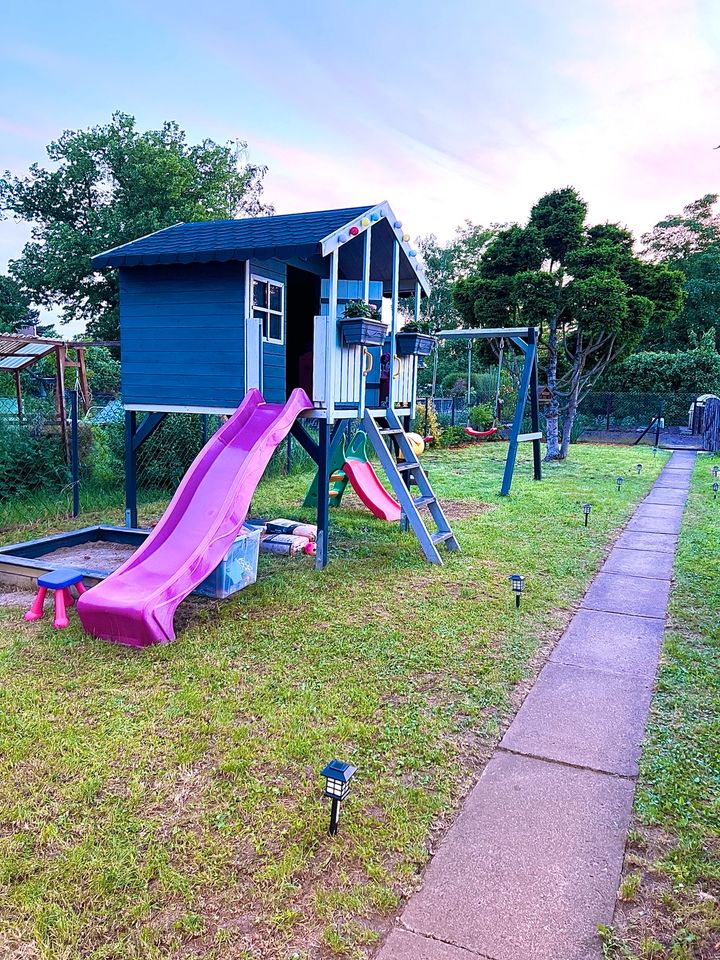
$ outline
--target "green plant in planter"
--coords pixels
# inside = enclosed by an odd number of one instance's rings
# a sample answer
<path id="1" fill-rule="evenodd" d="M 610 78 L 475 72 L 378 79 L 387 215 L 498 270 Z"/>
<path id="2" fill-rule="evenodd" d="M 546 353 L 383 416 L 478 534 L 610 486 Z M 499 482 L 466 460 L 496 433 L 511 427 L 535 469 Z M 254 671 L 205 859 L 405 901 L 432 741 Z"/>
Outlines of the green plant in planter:
<path id="1" fill-rule="evenodd" d="M 344 312 L 344 318 L 356 318 L 369 319 L 377 322 L 381 322 L 381 317 L 380 312 L 377 307 L 362 300 L 352 300 L 345 305 Z"/>

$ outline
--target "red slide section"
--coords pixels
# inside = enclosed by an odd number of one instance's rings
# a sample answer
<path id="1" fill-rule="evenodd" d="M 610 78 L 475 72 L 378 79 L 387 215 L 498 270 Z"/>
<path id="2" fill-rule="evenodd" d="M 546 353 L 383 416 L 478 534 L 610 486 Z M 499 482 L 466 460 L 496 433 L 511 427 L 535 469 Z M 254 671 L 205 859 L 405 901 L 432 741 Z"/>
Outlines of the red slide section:
<path id="1" fill-rule="evenodd" d="M 364 504 L 374 515 L 380 519 L 392 522 L 400 520 L 401 510 L 399 503 L 392 497 L 382 485 L 370 462 L 353 459 L 348 459 L 343 468 L 354 490 Z"/>

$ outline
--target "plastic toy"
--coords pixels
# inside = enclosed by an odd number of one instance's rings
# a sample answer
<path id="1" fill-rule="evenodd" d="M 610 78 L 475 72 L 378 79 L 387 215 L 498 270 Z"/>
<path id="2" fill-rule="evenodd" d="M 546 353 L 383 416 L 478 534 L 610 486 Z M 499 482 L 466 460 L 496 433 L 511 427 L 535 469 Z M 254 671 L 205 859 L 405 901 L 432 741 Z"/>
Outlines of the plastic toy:
<path id="1" fill-rule="evenodd" d="M 287 434 L 300 413 L 313 407 L 304 390 L 296 388 L 285 405 L 266 403 L 257 389 L 250 389 L 237 410 L 201 450 L 180 484 L 163 517 L 139 549 L 115 572 L 79 599 L 77 609 L 84 629 L 95 636 L 132 646 L 166 643 L 174 639 L 173 617 L 178 604 L 217 567 L 234 541 L 245 519 L 252 495 L 276 447 Z"/>
<path id="2" fill-rule="evenodd" d="M 400 504 L 389 494 L 378 478 L 372 465 L 367 458 L 366 446 L 367 436 L 364 431 L 358 431 L 347 451 L 344 470 L 355 492 L 366 506 L 376 517 L 390 522 L 399 521 L 401 514 Z"/>
<path id="3" fill-rule="evenodd" d="M 82 576 L 77 570 L 70 568 L 62 568 L 48 573 L 38 578 L 38 592 L 30 610 L 24 616 L 25 621 L 34 621 L 42 618 L 44 614 L 44 602 L 48 590 L 54 590 L 54 629 L 61 629 L 68 626 L 67 607 L 72 607 L 75 601 L 69 588 L 74 585 L 80 597 L 86 592 L 82 580 Z"/>
<path id="4" fill-rule="evenodd" d="M 464 429 L 465 434 L 473 438 L 480 439 L 486 439 L 498 433 L 499 427 L 492 427 L 484 431 L 478 431 L 467 425 Z"/>

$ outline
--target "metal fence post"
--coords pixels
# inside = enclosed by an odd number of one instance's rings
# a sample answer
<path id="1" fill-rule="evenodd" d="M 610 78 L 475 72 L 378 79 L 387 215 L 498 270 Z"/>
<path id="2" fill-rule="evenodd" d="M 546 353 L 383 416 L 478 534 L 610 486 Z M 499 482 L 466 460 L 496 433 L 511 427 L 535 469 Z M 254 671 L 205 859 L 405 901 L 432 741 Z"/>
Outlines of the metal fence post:
<path id="1" fill-rule="evenodd" d="M 453 427 L 455 426 L 456 410 L 456 397 L 454 396 L 452 397 L 451 412 L 451 426 Z"/>
<path id="2" fill-rule="evenodd" d="M 73 518 L 78 517 L 80 512 L 79 467 L 79 442 L 78 419 L 78 394 L 77 389 L 73 389 L 70 394 L 71 400 L 71 472 L 72 482 L 72 514 Z"/>

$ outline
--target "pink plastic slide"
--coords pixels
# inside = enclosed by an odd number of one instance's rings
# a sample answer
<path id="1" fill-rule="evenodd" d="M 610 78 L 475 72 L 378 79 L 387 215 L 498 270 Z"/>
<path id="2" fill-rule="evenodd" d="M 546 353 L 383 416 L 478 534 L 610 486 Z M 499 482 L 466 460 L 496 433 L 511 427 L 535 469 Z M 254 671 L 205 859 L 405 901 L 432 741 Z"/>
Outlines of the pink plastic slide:
<path id="1" fill-rule="evenodd" d="M 364 504 L 376 517 L 390 522 L 399 521 L 401 514 L 400 504 L 388 493 L 380 481 L 370 462 L 348 458 L 342 469 L 347 475 L 354 490 Z"/>
<path id="2" fill-rule="evenodd" d="M 224 558 L 245 520 L 252 496 L 274 450 L 290 430 L 298 415 L 313 405 L 302 389 L 295 389 L 285 405 L 266 403 L 258 390 L 251 389 L 235 413 L 212 437 L 189 468 L 161 520 L 138 550 L 119 568 L 78 600 L 77 610 L 84 628 L 94 636 L 137 647 L 173 641 L 174 637 L 173 618 L 179 603 L 213 571 Z"/>

